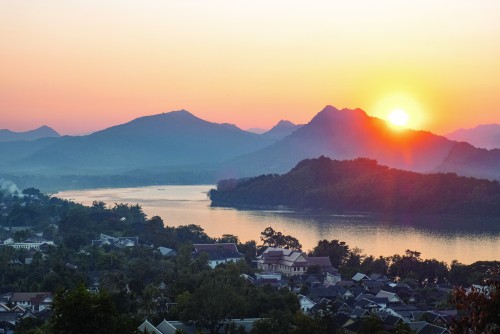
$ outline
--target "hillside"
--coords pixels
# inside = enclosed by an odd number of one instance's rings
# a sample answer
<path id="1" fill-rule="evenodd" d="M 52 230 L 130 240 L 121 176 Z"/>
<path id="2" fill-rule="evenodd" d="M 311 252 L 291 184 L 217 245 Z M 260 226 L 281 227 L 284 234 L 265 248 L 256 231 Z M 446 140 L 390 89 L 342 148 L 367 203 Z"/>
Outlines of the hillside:
<path id="1" fill-rule="evenodd" d="M 450 133 L 446 135 L 447 138 L 458 141 L 464 142 L 468 142 L 476 147 L 488 149 L 500 149 L 500 124 L 486 124 L 484 125 L 479 125 L 473 128 L 467 129 L 460 129 Z"/>
<path id="2" fill-rule="evenodd" d="M 462 142 L 456 144 L 449 153 L 440 165 L 437 166 L 433 171 L 440 172 L 452 171 L 460 175 L 476 177 L 479 176 L 484 178 L 500 180 L 500 149 L 493 149 L 489 150 L 475 147 L 468 143 Z"/>
<path id="3" fill-rule="evenodd" d="M 260 150 L 227 161 L 225 168 L 242 177 L 260 174 L 277 173 L 281 174 L 289 170 L 301 160 L 313 158 L 323 155 L 330 158 L 341 160 L 361 158 L 375 159 L 380 163 L 389 167 L 418 172 L 450 172 L 465 176 L 500 180 L 500 155 L 497 150 L 484 150 L 469 145 L 466 151 L 462 149 L 465 143 L 460 143 L 426 131 L 401 128 L 396 130 L 381 119 L 369 116 L 362 109 L 338 109 L 332 106 L 327 106 L 308 123 L 281 140 Z"/>
<path id="4" fill-rule="evenodd" d="M 42 138 L 47 138 L 58 137 L 61 135 L 51 128 L 47 126 L 43 126 L 36 129 L 23 132 L 16 132 L 6 129 L 0 129 L 0 142 L 26 141 L 31 141 Z"/>
<path id="5" fill-rule="evenodd" d="M 375 159 L 381 163 L 392 167 L 421 172 L 430 171 L 442 162 L 456 142 L 428 132 L 405 129 L 396 130 L 390 127 L 384 120 L 369 116 L 361 109 L 347 109 L 339 110 L 332 106 L 327 106 L 308 123 L 285 138 L 267 147 L 228 162 L 231 167 L 240 169 L 242 175 L 252 175 L 251 171 L 262 173 L 282 173 L 287 171 L 300 161 L 304 159 L 317 157 L 321 155 L 340 160 L 362 157 Z"/>
<path id="6" fill-rule="evenodd" d="M 281 120 L 272 128 L 269 131 L 262 133 L 262 137 L 270 139 L 277 141 L 282 139 L 286 137 L 295 131 L 303 126 L 304 125 L 297 125 L 289 121 L 283 120 Z"/>
<path id="7" fill-rule="evenodd" d="M 262 148 L 272 142 L 271 141 L 233 126 L 208 122 L 201 119 L 184 110 L 139 118 L 125 124 L 115 126 L 89 135 L 77 137 L 66 136 L 48 145 L 43 145 L 35 151 L 28 149 L 17 152 L 15 160 L 10 159 L 8 166 L 18 171 L 32 171 L 56 169 L 63 167 L 77 173 L 81 171 L 87 172 L 110 173 L 122 172 L 133 169 L 142 169 L 201 164 L 211 164 Z"/>
<path id="8" fill-rule="evenodd" d="M 461 175 L 483 178 L 500 179 L 500 150 L 483 150 L 424 131 L 391 128 L 384 120 L 370 116 L 360 109 L 346 109 L 340 110 L 328 105 L 305 125 L 295 125 L 290 122 L 282 121 L 269 131 L 261 135 L 244 131 L 232 124 L 207 122 L 184 110 L 143 117 L 84 136 L 68 136 L 45 138 L 29 141 L 0 142 L 0 166 L 2 177 L 11 179 L 24 186 L 34 185 L 45 190 L 115 186 L 134 186 L 171 183 L 181 184 L 214 183 L 224 178 L 252 176 L 271 173 L 285 173 L 303 159 L 315 158 L 322 155 L 339 160 L 362 158 L 374 159 L 390 167 L 419 172 L 454 172 Z"/>
<path id="9" fill-rule="evenodd" d="M 224 180 L 219 182 L 216 189 L 212 189 L 209 194 L 212 204 L 216 206 L 277 206 L 282 205 L 294 208 L 309 209 L 322 209 L 340 211 L 416 214 L 460 214 L 500 216 L 500 186 L 499 182 L 457 176 L 456 174 L 423 174 L 395 169 L 380 165 L 375 160 L 363 159 L 340 161 L 319 157 L 321 158 L 302 161 L 289 172 L 283 175 L 262 175 L 254 178 L 237 180 Z"/>

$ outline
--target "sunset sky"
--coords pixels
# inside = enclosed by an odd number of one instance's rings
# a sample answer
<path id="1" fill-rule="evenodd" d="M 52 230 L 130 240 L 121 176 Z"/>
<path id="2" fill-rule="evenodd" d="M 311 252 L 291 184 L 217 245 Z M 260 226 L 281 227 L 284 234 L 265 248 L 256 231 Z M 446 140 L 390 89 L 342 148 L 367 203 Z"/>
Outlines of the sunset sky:
<path id="1" fill-rule="evenodd" d="M 367 1 L 183 0 L 132 1 L 128 0 L 42 1 L 0 0 L 0 127 L 18 131 L 27 130 L 46 124 L 65 134 L 82 134 L 125 122 L 140 116 L 185 109 L 206 120 L 233 123 L 242 128 L 258 127 L 269 128 L 282 118 L 297 123 L 307 122 L 327 104 L 342 108 L 361 108 L 371 115 L 384 118 L 395 109 L 403 109 L 410 115 L 409 126 L 443 134 L 458 128 L 487 123 L 500 123 L 500 0 L 464 1 L 423 0 L 415 1 Z"/>

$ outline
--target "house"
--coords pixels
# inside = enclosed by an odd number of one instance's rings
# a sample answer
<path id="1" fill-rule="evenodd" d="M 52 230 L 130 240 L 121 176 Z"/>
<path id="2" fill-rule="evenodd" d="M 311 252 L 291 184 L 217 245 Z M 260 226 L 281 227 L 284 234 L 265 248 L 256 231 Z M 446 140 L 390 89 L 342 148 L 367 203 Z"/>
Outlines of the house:
<path id="1" fill-rule="evenodd" d="M 325 278 L 325 284 L 331 284 L 335 285 L 336 283 L 342 281 L 341 276 L 339 272 L 331 273 L 327 272 Z"/>
<path id="2" fill-rule="evenodd" d="M 305 274 L 309 266 L 318 266 L 322 272 L 327 272 L 334 273 L 337 271 L 332 266 L 329 257 L 308 257 L 305 253 L 298 251 L 287 249 L 271 247 L 268 247 L 261 255 L 257 257 L 257 267 L 265 272 L 280 272 L 288 276 Z"/>
<path id="3" fill-rule="evenodd" d="M 361 318 L 369 315 L 370 314 L 369 311 L 363 308 L 356 307 L 350 314 L 351 318 Z"/>
<path id="4" fill-rule="evenodd" d="M 138 245 L 138 237 L 114 237 L 104 234 L 100 233 L 100 238 L 91 242 L 92 246 L 100 246 L 109 245 L 111 246 L 120 248 L 131 247 Z"/>
<path id="5" fill-rule="evenodd" d="M 47 247 L 50 246 L 54 246 L 54 242 L 52 241 L 32 242 L 19 242 L 5 243 L 8 241 L 6 240 L 3 245 L 12 247 L 16 249 L 38 250 L 42 250 Z"/>
<path id="6" fill-rule="evenodd" d="M 393 314 L 389 314 L 382 319 L 384 324 L 389 326 L 391 327 L 395 327 L 397 324 L 402 323 L 404 322 L 402 318 L 397 316 L 391 315 Z"/>
<path id="7" fill-rule="evenodd" d="M 213 244 L 194 244 L 194 256 L 198 256 L 202 253 L 207 253 L 209 258 L 209 264 L 211 268 L 214 268 L 221 263 L 236 262 L 240 260 L 244 259 L 244 255 L 239 252 L 237 248 L 235 243 L 217 243 Z"/>
<path id="8" fill-rule="evenodd" d="M 369 280 L 370 278 L 366 275 L 362 273 L 359 272 L 355 274 L 352 278 L 353 281 L 358 282 L 362 281 L 363 280 Z"/>
<path id="9" fill-rule="evenodd" d="M 382 274 L 377 273 L 373 273 L 369 276 L 370 280 L 375 281 L 386 282 L 390 281 L 389 280 L 387 276 Z"/>
<path id="10" fill-rule="evenodd" d="M 203 333 L 211 333 L 207 330 L 201 329 L 195 327 L 195 325 L 185 325 L 184 323 L 177 321 L 170 321 L 164 320 L 159 324 L 156 327 L 147 320 L 146 320 L 138 327 L 138 331 L 142 333 L 163 334 L 169 334 L 184 333 L 188 334 Z M 253 327 L 254 322 L 262 319 L 258 318 L 251 318 L 247 319 L 227 319 L 222 321 L 222 325 L 221 332 L 226 332 L 225 330 L 230 328 L 231 326 L 235 326 L 237 328 L 242 327 L 245 333 L 249 333 Z"/>
<path id="11" fill-rule="evenodd" d="M 46 309 L 50 309 L 53 301 L 52 293 L 48 292 L 36 292 L 20 293 L 14 292 L 16 293 L 12 293 L 10 300 L 13 304 L 32 311 L 33 312 L 38 312 Z"/>
<path id="12" fill-rule="evenodd" d="M 339 286 L 319 286 L 313 287 L 309 290 L 309 296 L 313 298 L 325 298 L 333 301 L 338 298 L 346 299 L 348 298 L 352 298 L 353 294 L 349 290 Z"/>
<path id="13" fill-rule="evenodd" d="M 424 321 L 420 321 L 418 322 L 409 322 L 407 323 L 411 330 L 418 334 L 445 334 L 450 332 L 445 328 L 430 324 Z"/>
<path id="14" fill-rule="evenodd" d="M 177 256 L 177 252 L 175 250 L 165 247 L 160 246 L 160 247 L 157 248 L 161 255 L 169 257 L 173 257 Z"/>
<path id="15" fill-rule="evenodd" d="M 349 322 L 348 322 L 342 327 L 345 333 L 350 334 L 355 334 L 360 332 L 362 328 L 363 324 L 361 320 L 355 320 L 357 321 Z"/>
<path id="16" fill-rule="evenodd" d="M 400 304 L 396 304 L 394 305 L 389 305 L 386 309 L 387 312 L 393 315 L 401 317 L 406 321 L 410 321 L 415 318 L 414 317 L 415 313 L 418 312 L 418 308 L 416 306 L 410 305 Z"/>
<path id="17" fill-rule="evenodd" d="M 307 259 L 310 267 L 311 266 L 315 266 L 319 267 L 322 273 L 336 274 L 339 278 L 341 276 L 340 275 L 337 269 L 332 266 L 330 258 L 328 256 L 322 257 L 312 257 L 308 256 Z"/>
<path id="18" fill-rule="evenodd" d="M 138 328 L 138 331 L 141 333 L 160 334 L 166 334 L 169 332 L 166 332 L 164 333 L 159 330 L 146 319 Z M 175 333 L 175 332 L 176 331 L 172 332 Z"/>
<path id="19" fill-rule="evenodd" d="M 298 297 L 300 304 L 300 308 L 303 313 L 307 313 L 317 304 L 307 297 L 303 295 L 299 294 Z"/>
<path id="20" fill-rule="evenodd" d="M 399 296 L 395 293 L 382 290 L 380 290 L 376 295 L 377 298 L 387 298 L 390 303 L 403 303 L 403 302 Z"/>
<path id="21" fill-rule="evenodd" d="M 358 308 L 366 310 L 371 312 L 372 311 L 377 310 L 377 311 L 383 308 L 383 307 L 373 301 L 369 299 L 364 298 L 359 300 L 358 299 L 355 303 L 355 306 Z"/>
<path id="22" fill-rule="evenodd" d="M 255 279 L 248 277 L 247 280 L 252 280 L 254 281 L 252 283 L 256 286 L 262 286 L 269 285 L 278 289 L 283 287 L 286 286 L 287 282 L 282 279 L 282 275 L 279 273 L 266 273 L 262 274 L 256 273 L 255 275 Z M 292 286 L 291 287 L 289 283 L 290 290 L 294 290 Z"/>
<path id="23" fill-rule="evenodd" d="M 446 314 L 441 314 L 437 312 L 433 311 L 427 311 L 422 313 L 421 313 L 419 318 L 414 319 L 417 320 L 422 320 L 434 325 L 441 326 L 445 327 L 450 324 L 453 318 L 453 317 L 450 316 Z"/>

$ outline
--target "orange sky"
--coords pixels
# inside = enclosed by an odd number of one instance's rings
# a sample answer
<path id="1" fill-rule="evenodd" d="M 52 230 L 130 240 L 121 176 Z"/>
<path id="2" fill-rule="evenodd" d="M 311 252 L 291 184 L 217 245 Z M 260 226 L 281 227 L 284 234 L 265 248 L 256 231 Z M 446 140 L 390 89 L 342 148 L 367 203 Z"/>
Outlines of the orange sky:
<path id="1" fill-rule="evenodd" d="M 209 121 L 234 123 L 242 128 L 271 126 L 282 118 L 298 123 L 307 122 L 328 103 L 340 108 L 362 108 L 371 115 L 384 117 L 394 108 L 406 109 L 411 117 L 410 126 L 440 133 L 484 123 L 500 123 L 500 0 L 468 1 L 399 1 L 292 1 L 264 0 L 242 1 L 230 0 L 202 1 L 198 0 L 142 1 L 121 0 L 43 1 L 0 0 L 0 128 L 22 131 L 46 124 L 65 134 L 86 133 L 131 120 L 136 117 L 184 108 Z"/>

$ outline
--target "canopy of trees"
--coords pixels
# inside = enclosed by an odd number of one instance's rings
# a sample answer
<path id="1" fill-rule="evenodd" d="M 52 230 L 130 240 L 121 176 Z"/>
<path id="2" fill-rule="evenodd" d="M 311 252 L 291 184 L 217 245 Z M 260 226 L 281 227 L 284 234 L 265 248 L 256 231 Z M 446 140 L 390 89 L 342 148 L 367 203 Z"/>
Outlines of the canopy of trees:
<path id="1" fill-rule="evenodd" d="M 493 181 L 462 177 L 450 173 L 444 174 L 424 174 L 394 169 L 379 165 L 376 161 L 362 158 L 349 161 L 338 161 L 320 156 L 320 158 L 300 161 L 289 173 L 282 175 L 264 175 L 249 179 L 222 181 L 208 193 L 213 205 L 226 206 L 253 206 L 260 207 L 281 205 L 298 208 L 324 209 L 338 211 L 352 211 L 390 213 L 446 214 L 460 214 L 500 216 L 500 183 Z"/>

